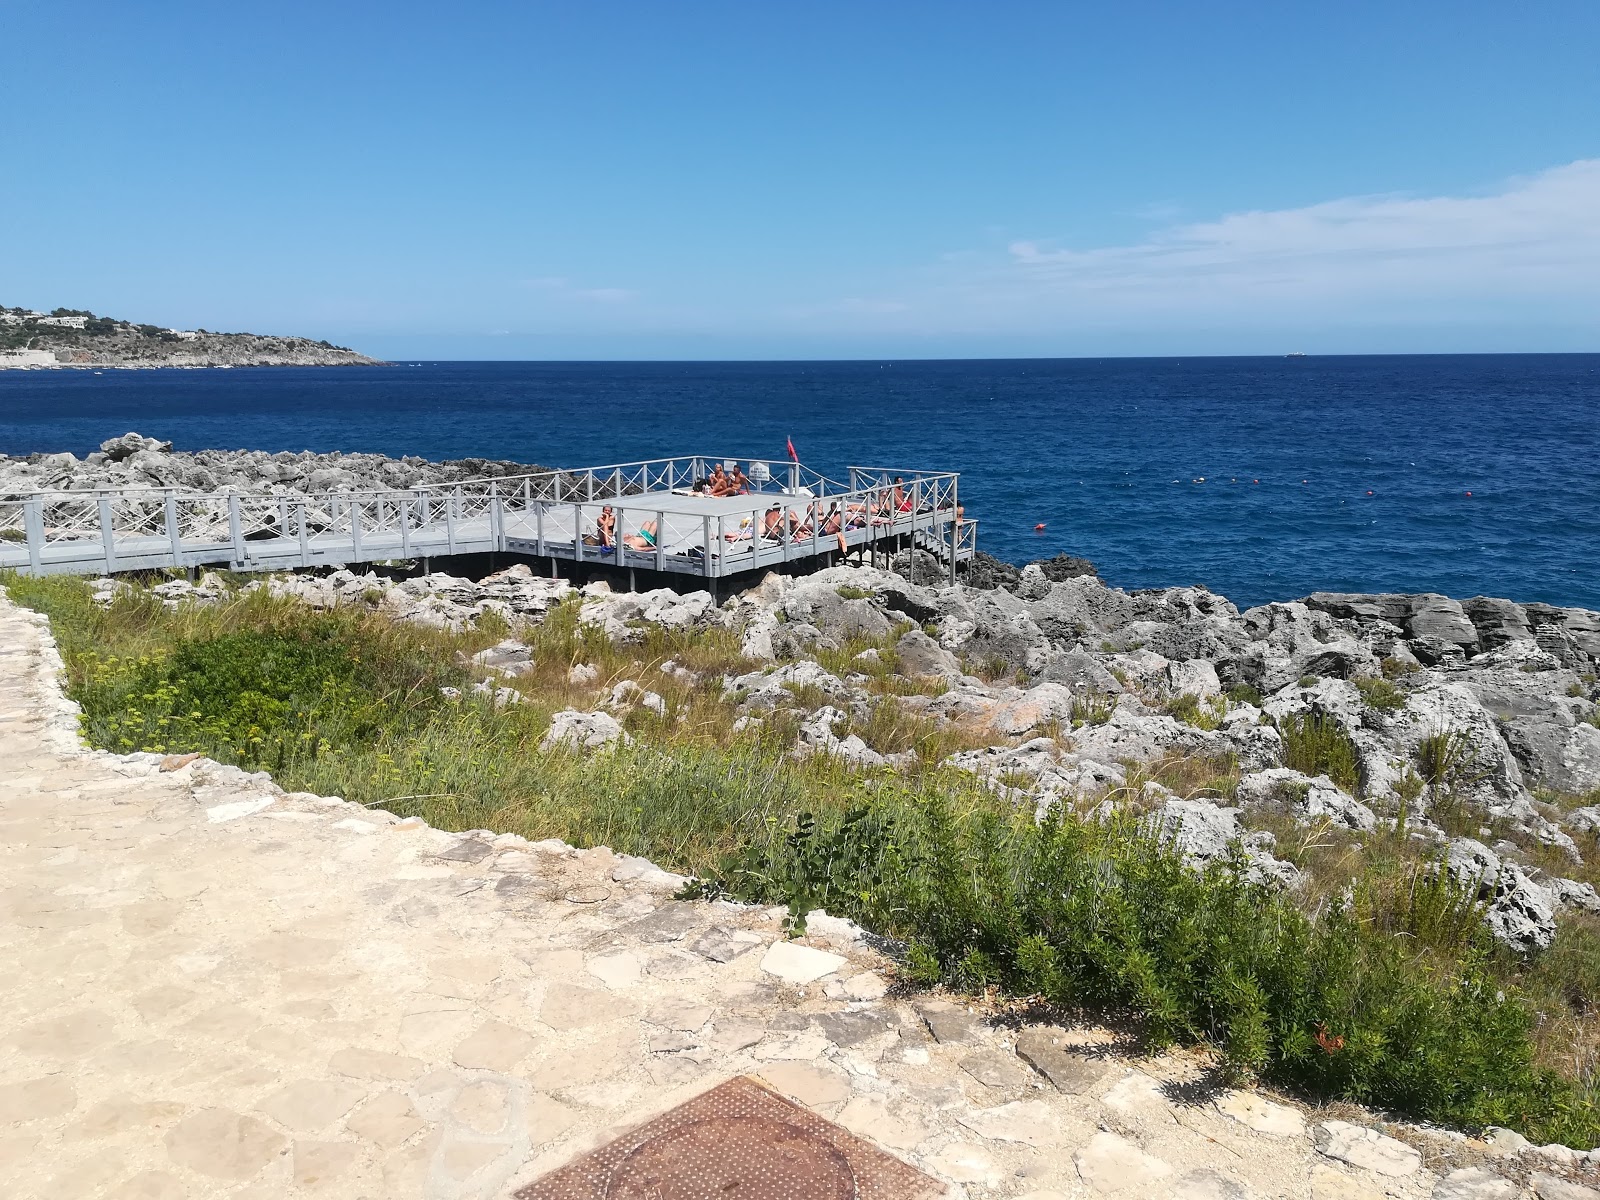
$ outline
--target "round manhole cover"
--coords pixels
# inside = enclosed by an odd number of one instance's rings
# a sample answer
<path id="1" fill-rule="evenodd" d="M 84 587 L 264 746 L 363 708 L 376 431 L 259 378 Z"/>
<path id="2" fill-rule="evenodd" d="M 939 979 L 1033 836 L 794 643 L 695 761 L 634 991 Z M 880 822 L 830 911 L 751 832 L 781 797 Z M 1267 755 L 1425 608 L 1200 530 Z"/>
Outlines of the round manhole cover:
<path id="1" fill-rule="evenodd" d="M 854 1175 L 843 1153 L 828 1142 L 790 1123 L 763 1117 L 710 1117 L 679 1126 L 638 1145 L 617 1165 L 605 1194 L 606 1200 L 856 1200 Z"/>

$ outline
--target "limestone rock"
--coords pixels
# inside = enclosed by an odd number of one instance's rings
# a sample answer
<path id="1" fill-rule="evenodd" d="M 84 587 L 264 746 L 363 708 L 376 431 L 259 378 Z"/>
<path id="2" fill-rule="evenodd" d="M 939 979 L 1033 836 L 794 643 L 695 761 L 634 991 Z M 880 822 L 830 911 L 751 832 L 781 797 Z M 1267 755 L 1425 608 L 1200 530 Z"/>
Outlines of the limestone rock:
<path id="1" fill-rule="evenodd" d="M 1172 1174 L 1174 1169 L 1167 1163 L 1146 1153 L 1137 1145 L 1114 1133 L 1102 1131 L 1094 1135 L 1074 1156 L 1075 1165 L 1084 1183 L 1098 1193 L 1110 1194 L 1148 1190 Z"/>
<path id="2" fill-rule="evenodd" d="M 1421 1156 L 1417 1150 L 1376 1130 L 1342 1121 L 1324 1121 L 1314 1129 L 1316 1149 L 1329 1157 L 1388 1176 L 1400 1177 L 1413 1174 L 1421 1167 Z"/>
<path id="3" fill-rule="evenodd" d="M 557 712 L 553 717 L 550 729 L 541 743 L 541 749 L 547 752 L 559 746 L 583 750 L 605 748 L 616 743 L 631 744 L 631 740 L 614 717 L 604 712 L 585 712 L 568 709 Z"/>
<path id="4" fill-rule="evenodd" d="M 761 961 L 761 970 L 791 983 L 802 984 L 813 982 L 835 972 L 848 962 L 843 956 L 821 951 L 797 942 L 779 940 L 770 946 Z"/>

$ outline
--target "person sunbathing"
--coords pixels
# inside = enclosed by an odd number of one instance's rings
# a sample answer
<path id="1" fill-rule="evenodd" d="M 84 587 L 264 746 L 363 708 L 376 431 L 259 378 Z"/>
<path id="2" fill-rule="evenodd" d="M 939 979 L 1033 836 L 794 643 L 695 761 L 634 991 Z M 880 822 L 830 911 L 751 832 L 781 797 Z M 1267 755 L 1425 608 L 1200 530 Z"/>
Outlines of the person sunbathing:
<path id="1" fill-rule="evenodd" d="M 603 547 L 614 548 L 616 533 L 616 517 L 611 505 L 603 506 L 601 514 L 597 520 L 596 525 L 599 543 Z"/>
<path id="2" fill-rule="evenodd" d="M 793 508 L 789 509 L 787 514 L 790 540 L 792 541 L 811 536 L 815 517 L 815 504 L 813 504 L 802 520 L 801 511 Z"/>
<path id="3" fill-rule="evenodd" d="M 780 505 L 773 504 L 764 514 L 762 524 L 762 533 L 763 537 L 774 540 L 781 540 L 783 531 L 783 519 Z"/>
<path id="4" fill-rule="evenodd" d="M 732 476 L 728 479 L 731 486 L 730 494 L 741 495 L 749 494 L 751 487 L 750 481 L 736 462 Z"/>
<path id="5" fill-rule="evenodd" d="M 723 470 L 722 466 L 719 462 L 714 467 L 709 478 L 709 493 L 714 497 L 722 497 L 732 494 L 731 482 Z"/>
<path id="6" fill-rule="evenodd" d="M 657 523 L 653 521 L 647 521 L 641 525 L 638 534 L 625 536 L 622 542 L 627 548 L 638 551 L 652 551 L 656 549 L 658 533 Z"/>
<path id="7" fill-rule="evenodd" d="M 841 534 L 843 518 L 840 512 L 838 502 L 834 501 L 823 519 L 820 532 L 825 535 Z"/>

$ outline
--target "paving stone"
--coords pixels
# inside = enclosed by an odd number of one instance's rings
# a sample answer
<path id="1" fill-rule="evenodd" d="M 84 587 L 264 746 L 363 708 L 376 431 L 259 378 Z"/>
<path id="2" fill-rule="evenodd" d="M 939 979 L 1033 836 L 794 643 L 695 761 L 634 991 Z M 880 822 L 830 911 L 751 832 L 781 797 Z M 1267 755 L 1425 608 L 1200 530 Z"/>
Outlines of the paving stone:
<path id="1" fill-rule="evenodd" d="M 880 999 L 888 992 L 888 983 L 876 972 L 869 971 L 860 973 L 844 981 L 844 992 L 847 997 L 860 1001 L 868 1001 Z"/>
<path id="2" fill-rule="evenodd" d="M 795 1062 L 776 1062 L 761 1068 L 760 1077 L 778 1091 L 811 1108 L 820 1108 L 842 1102 L 851 1095 L 852 1088 L 848 1077 L 833 1069 L 809 1063 Z"/>
<path id="3" fill-rule="evenodd" d="M 670 1054 L 689 1050 L 699 1045 L 698 1040 L 692 1035 L 679 1030 L 663 1030 L 651 1034 L 648 1041 L 648 1049 L 653 1054 Z"/>
<path id="4" fill-rule="evenodd" d="M 115 1136 L 126 1131 L 168 1127 L 187 1111 L 188 1106 L 180 1102 L 143 1101 L 139 1102 L 120 1098 L 100 1102 L 91 1107 L 70 1130 L 71 1135 L 78 1138 L 96 1139 Z"/>
<path id="5" fill-rule="evenodd" d="M 669 1029 L 693 1032 L 701 1029 L 711 1019 L 714 1011 L 710 1005 L 680 998 L 673 998 L 658 1003 L 648 1010 L 644 1018 L 649 1023 Z"/>
<path id="6" fill-rule="evenodd" d="M 646 970 L 653 977 L 669 981 L 678 981 L 692 978 L 703 964 L 702 960 L 678 953 L 658 954 L 647 961 Z"/>
<path id="7" fill-rule="evenodd" d="M 1533 1191 L 1538 1200 L 1600 1200 L 1600 1190 L 1587 1187 L 1546 1172 L 1536 1172 L 1531 1176 L 1530 1183 Z"/>
<path id="8" fill-rule="evenodd" d="M 756 1045 L 766 1036 L 766 1030 L 760 1025 L 735 1019 L 723 1019 L 716 1023 L 710 1036 L 707 1040 L 707 1045 L 721 1052 L 731 1054 Z"/>
<path id="9" fill-rule="evenodd" d="M 491 1020 L 483 1025 L 455 1049 L 453 1059 L 459 1066 L 503 1072 L 513 1070 L 535 1047 L 537 1040 L 522 1030 L 496 1020 Z"/>
<path id="10" fill-rule="evenodd" d="M 1187 1172 L 1175 1181 L 1169 1193 L 1173 1200 L 1249 1200 L 1251 1193 L 1247 1187 L 1229 1175 L 1209 1167 L 1202 1167 Z"/>
<path id="11" fill-rule="evenodd" d="M 1034 1078 L 1033 1073 L 1013 1056 L 990 1050 L 979 1050 L 968 1054 L 959 1061 L 959 1067 L 975 1080 L 989 1088 L 1011 1091 L 1027 1087 Z"/>
<path id="12" fill-rule="evenodd" d="M 210 1108 L 187 1117 L 172 1128 L 165 1137 L 166 1152 L 174 1163 L 210 1178 L 236 1182 L 248 1180 L 275 1158 L 288 1145 L 284 1138 L 258 1119 L 223 1108 Z"/>
<path id="13" fill-rule="evenodd" d="M 928 1163 L 932 1169 L 953 1182 L 964 1184 L 996 1184 L 1003 1178 L 1003 1174 L 993 1157 L 980 1146 L 962 1142 L 954 1142 L 947 1145 L 929 1158 Z"/>
<path id="14" fill-rule="evenodd" d="M 886 1013 L 841 1011 L 821 1014 L 816 1020 L 825 1037 L 839 1047 L 851 1047 L 881 1036 L 895 1026 Z"/>
<path id="15" fill-rule="evenodd" d="M 659 944 L 677 941 L 699 925 L 701 919 L 694 908 L 687 903 L 673 902 L 659 908 L 647 916 L 628 924 L 618 931 L 623 937 L 648 944 Z"/>
<path id="16" fill-rule="evenodd" d="M 766 1038 L 755 1048 L 754 1057 L 763 1061 L 782 1060 L 812 1060 L 824 1052 L 829 1044 L 826 1038 L 819 1033 L 792 1032 L 773 1035 Z"/>
<path id="17" fill-rule="evenodd" d="M 321 1130 L 345 1116 L 365 1094 L 365 1089 L 349 1083 L 307 1080 L 299 1080 L 272 1094 L 260 1103 L 259 1110 L 288 1128 L 297 1132 L 310 1133 Z"/>
<path id="18" fill-rule="evenodd" d="M 1108 1194 L 1149 1188 L 1171 1175 L 1173 1169 L 1169 1164 L 1144 1152 L 1139 1146 L 1114 1133 L 1103 1131 L 1094 1135 L 1074 1156 L 1074 1163 L 1083 1182 L 1095 1191 Z"/>
<path id="19" fill-rule="evenodd" d="M 926 1028 L 935 1041 L 941 1044 L 960 1044 L 976 1041 L 977 1029 L 975 1018 L 961 1006 L 943 1002 L 928 1002 L 916 1006 L 916 1010 Z"/>
<path id="20" fill-rule="evenodd" d="M 426 1123 L 416 1112 L 409 1097 L 397 1091 L 388 1091 L 374 1097 L 348 1118 L 346 1125 L 351 1131 L 385 1149 L 396 1147 L 426 1127 Z"/>
<path id="21" fill-rule="evenodd" d="M 630 1015 L 637 1011 L 634 1003 L 605 990 L 585 987 L 558 981 L 550 985 L 539 1010 L 539 1020 L 557 1030 L 580 1029 L 602 1024 Z"/>
<path id="22" fill-rule="evenodd" d="M 408 1082 L 420 1075 L 423 1069 L 422 1061 L 414 1057 L 350 1047 L 337 1050 L 329 1061 L 329 1069 L 336 1074 L 361 1079 Z"/>
<path id="23" fill-rule="evenodd" d="M 763 971 L 794 984 L 810 983 L 831 974 L 848 962 L 844 957 L 790 941 L 780 941 L 770 944 L 760 964 Z"/>
<path id="24" fill-rule="evenodd" d="M 1432 1194 L 1433 1200 L 1513 1200 L 1521 1190 L 1506 1179 L 1480 1167 L 1468 1167 L 1449 1172 L 1435 1184 Z"/>
<path id="25" fill-rule="evenodd" d="M 63 1076 L 51 1076 L 42 1078 L 0 1085 L 0 1126 L 9 1125 L 59 1116 L 73 1110 L 77 1105 L 77 1092 L 72 1082 Z"/>
<path id="26" fill-rule="evenodd" d="M 736 940 L 731 930 L 724 927 L 715 926 L 706 930 L 686 943 L 687 949 L 711 961 L 722 963 L 730 962 L 750 946 Z"/>
<path id="27" fill-rule="evenodd" d="M 1415 1173 L 1421 1165 L 1421 1157 L 1418 1151 L 1402 1142 L 1366 1127 L 1340 1121 L 1327 1121 L 1319 1124 L 1314 1131 L 1315 1145 L 1320 1152 L 1330 1157 L 1388 1176 L 1399 1177 Z"/>
<path id="28" fill-rule="evenodd" d="M 107 1014 L 92 1009 L 35 1023 L 15 1037 L 15 1046 L 24 1053 L 44 1058 L 67 1060 L 81 1058 L 104 1046 L 115 1038 L 115 1021 Z"/>
<path id="29" fill-rule="evenodd" d="M 1068 1049 L 1058 1031 L 1052 1031 L 1049 1027 L 1031 1026 L 1021 1031 L 1017 1038 L 1016 1052 L 1019 1057 L 1063 1093 L 1070 1095 L 1083 1094 L 1098 1084 L 1111 1069 L 1107 1062 L 1087 1058 Z"/>
<path id="30" fill-rule="evenodd" d="M 1311 1200 L 1386 1200 L 1387 1193 L 1326 1164 L 1314 1163 L 1311 1170 Z"/>
<path id="31" fill-rule="evenodd" d="M 295 1143 L 293 1154 L 293 1181 L 297 1187 L 312 1191 L 323 1189 L 350 1171 L 361 1158 L 360 1148 L 353 1143 L 329 1141 L 312 1141 L 300 1140 Z"/>
<path id="32" fill-rule="evenodd" d="M 480 862 L 494 852 L 494 846 L 490 843 L 474 837 L 467 837 L 459 840 L 443 851 L 436 853 L 433 857 L 443 860 L 472 864 Z"/>
<path id="33" fill-rule="evenodd" d="M 590 959 L 586 966 L 587 972 L 609 987 L 616 989 L 625 989 L 636 985 L 642 977 L 642 962 L 638 956 L 629 952 L 619 952 Z"/>
<path id="34" fill-rule="evenodd" d="M 1304 1118 L 1298 1110 L 1273 1102 L 1253 1093 L 1234 1090 L 1224 1093 L 1216 1099 L 1215 1106 L 1222 1113 L 1258 1132 L 1281 1138 L 1299 1137 L 1304 1134 L 1305 1125 Z"/>
<path id="35" fill-rule="evenodd" d="M 556 1140 L 579 1120 L 579 1114 L 577 1110 L 553 1098 L 540 1094 L 535 1094 L 530 1098 L 526 1112 L 526 1126 L 531 1143 L 536 1146 Z"/>
<path id="36" fill-rule="evenodd" d="M 959 1123 L 980 1136 L 995 1141 L 1018 1142 L 1037 1147 L 1053 1144 L 1060 1136 L 1059 1122 L 1048 1105 L 1040 1101 L 1016 1101 L 958 1116 Z"/>
<path id="37" fill-rule="evenodd" d="M 929 1130 L 921 1121 L 877 1097 L 856 1096 L 841 1110 L 836 1118 L 839 1124 L 855 1133 L 883 1145 L 902 1151 L 912 1150 L 929 1136 Z"/>
<path id="38" fill-rule="evenodd" d="M 510 1113 L 510 1090 L 505 1082 L 497 1080 L 478 1080 L 469 1084 L 458 1093 L 450 1107 L 450 1117 L 475 1132 L 484 1135 L 497 1135 L 505 1129 Z"/>
<path id="39" fill-rule="evenodd" d="M 140 1172 L 106 1194 L 106 1200 L 185 1200 L 189 1193 L 180 1180 L 167 1172 L 151 1170 Z"/>

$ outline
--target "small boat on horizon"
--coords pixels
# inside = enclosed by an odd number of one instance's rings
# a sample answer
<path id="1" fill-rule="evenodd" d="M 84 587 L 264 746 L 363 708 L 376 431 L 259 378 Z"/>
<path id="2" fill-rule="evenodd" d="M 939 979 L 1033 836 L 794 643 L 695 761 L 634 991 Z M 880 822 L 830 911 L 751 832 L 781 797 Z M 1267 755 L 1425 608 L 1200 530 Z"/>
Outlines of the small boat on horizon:
<path id="1" fill-rule="evenodd" d="M 1307 357 L 1306 352 L 1300 351 L 1293 351 L 1288 353 L 1284 356 L 1287 358 L 1300 358 Z"/>

